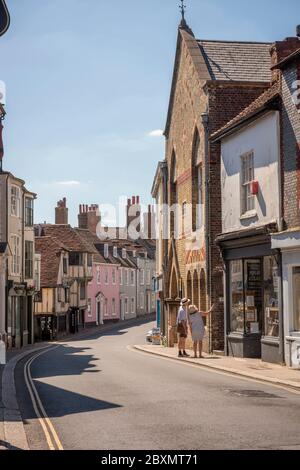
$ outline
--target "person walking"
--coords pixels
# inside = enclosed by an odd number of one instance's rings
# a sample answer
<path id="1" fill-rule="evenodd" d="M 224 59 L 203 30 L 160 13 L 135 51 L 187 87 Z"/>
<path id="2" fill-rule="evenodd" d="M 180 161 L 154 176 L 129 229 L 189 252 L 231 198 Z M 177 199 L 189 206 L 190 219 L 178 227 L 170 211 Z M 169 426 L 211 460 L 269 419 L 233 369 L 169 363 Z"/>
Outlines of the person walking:
<path id="1" fill-rule="evenodd" d="M 205 334 L 205 327 L 203 317 L 207 317 L 213 310 L 214 306 L 207 312 L 202 312 L 198 310 L 197 306 L 191 305 L 188 310 L 189 316 L 188 321 L 191 331 L 194 350 L 194 358 L 197 358 L 197 352 L 199 349 L 199 357 L 202 358 L 203 341 Z"/>
<path id="2" fill-rule="evenodd" d="M 185 298 L 183 299 L 182 299 L 180 307 L 177 318 L 177 322 L 178 344 L 178 357 L 190 357 L 186 352 L 185 348 L 186 346 L 186 341 L 188 334 L 188 316 L 187 311 L 190 301 L 189 299 Z"/>

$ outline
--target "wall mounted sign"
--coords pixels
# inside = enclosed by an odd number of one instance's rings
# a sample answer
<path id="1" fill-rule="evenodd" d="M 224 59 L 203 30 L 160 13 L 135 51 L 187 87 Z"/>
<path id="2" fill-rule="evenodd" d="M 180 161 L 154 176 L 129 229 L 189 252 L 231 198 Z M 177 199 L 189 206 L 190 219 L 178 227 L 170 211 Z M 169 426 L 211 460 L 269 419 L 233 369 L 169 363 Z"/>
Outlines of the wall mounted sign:
<path id="1" fill-rule="evenodd" d="M 0 36 L 4 35 L 7 31 L 9 29 L 10 23 L 10 15 L 5 0 L 0 0 Z"/>

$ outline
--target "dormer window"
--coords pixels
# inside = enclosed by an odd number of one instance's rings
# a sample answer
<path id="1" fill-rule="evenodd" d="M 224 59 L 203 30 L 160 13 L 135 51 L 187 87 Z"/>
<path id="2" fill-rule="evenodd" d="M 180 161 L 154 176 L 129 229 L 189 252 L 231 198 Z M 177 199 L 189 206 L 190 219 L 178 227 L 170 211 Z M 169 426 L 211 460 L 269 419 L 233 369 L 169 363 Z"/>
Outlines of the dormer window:
<path id="1" fill-rule="evenodd" d="M 126 249 L 122 249 L 122 258 L 125 259 L 126 259 L 127 255 Z"/>
<path id="2" fill-rule="evenodd" d="M 108 244 L 105 244 L 104 247 L 104 257 L 107 258 L 108 258 L 109 254 L 109 248 Z"/>
<path id="3" fill-rule="evenodd" d="M 115 258 L 119 256 L 118 255 L 117 247 L 114 246 L 113 249 L 113 255 Z"/>

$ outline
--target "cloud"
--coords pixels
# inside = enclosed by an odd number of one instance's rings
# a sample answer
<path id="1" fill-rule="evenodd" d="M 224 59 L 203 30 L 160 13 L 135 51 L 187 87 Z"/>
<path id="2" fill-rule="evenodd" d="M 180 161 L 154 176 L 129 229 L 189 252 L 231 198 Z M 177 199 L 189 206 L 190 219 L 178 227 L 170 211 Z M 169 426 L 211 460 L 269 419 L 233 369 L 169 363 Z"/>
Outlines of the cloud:
<path id="1" fill-rule="evenodd" d="M 163 136 L 164 131 L 160 129 L 155 130 L 151 131 L 148 135 L 152 137 L 159 137 Z"/>
<path id="2" fill-rule="evenodd" d="M 63 181 L 55 183 L 60 186 L 79 186 L 81 183 L 78 181 Z"/>

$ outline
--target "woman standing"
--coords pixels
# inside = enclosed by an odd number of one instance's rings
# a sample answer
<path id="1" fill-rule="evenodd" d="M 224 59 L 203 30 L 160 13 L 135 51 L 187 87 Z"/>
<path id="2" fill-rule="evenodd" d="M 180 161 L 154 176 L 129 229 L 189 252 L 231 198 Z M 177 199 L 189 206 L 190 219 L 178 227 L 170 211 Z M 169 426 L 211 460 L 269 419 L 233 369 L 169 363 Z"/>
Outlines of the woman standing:
<path id="1" fill-rule="evenodd" d="M 194 349 L 194 357 L 197 358 L 197 350 L 199 350 L 199 357 L 202 358 L 203 339 L 205 335 L 205 327 L 203 317 L 207 317 L 213 310 L 214 306 L 207 312 L 200 312 L 196 306 L 194 305 L 189 307 L 189 323 L 191 331 Z"/>

